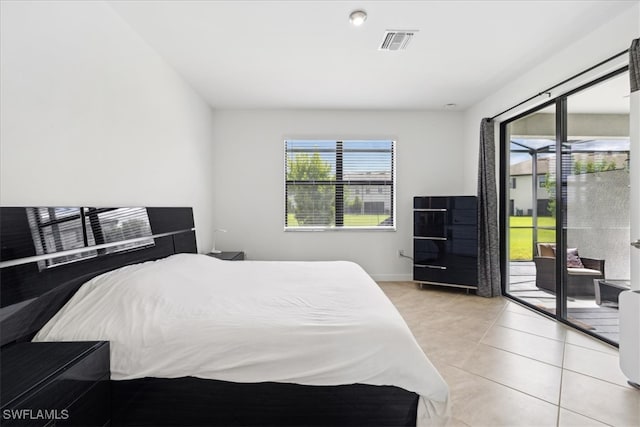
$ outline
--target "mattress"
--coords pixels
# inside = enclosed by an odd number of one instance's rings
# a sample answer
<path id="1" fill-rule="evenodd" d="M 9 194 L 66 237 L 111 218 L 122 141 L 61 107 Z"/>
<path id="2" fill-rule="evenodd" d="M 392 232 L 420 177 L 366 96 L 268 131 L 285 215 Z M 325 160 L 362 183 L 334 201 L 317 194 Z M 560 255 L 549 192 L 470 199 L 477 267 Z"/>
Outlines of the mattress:
<path id="1" fill-rule="evenodd" d="M 167 378 L 191 377 L 250 383 L 269 381 L 319 386 L 349 384 L 392 385 L 417 393 L 420 397 L 418 405 L 417 425 L 432 425 L 445 423 L 449 413 L 449 392 L 445 382 L 425 355 L 397 310 L 373 280 L 357 264 L 345 261 L 323 262 L 278 262 L 256 261 L 230 262 L 203 255 L 177 254 L 164 259 L 124 267 L 99 276 L 84 284 L 71 299 L 35 336 L 34 341 L 108 340 L 111 344 L 111 376 L 114 381 L 148 377 Z"/>

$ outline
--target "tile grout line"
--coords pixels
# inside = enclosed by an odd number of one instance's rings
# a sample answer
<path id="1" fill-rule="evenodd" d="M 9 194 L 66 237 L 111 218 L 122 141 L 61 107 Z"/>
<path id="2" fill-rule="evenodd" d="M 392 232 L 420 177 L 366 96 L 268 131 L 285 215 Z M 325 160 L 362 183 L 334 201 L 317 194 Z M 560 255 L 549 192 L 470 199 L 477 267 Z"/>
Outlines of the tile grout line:
<path id="1" fill-rule="evenodd" d="M 566 350 L 566 345 L 577 347 L 581 350 L 589 350 L 613 357 L 617 357 L 616 355 L 588 347 L 566 342 L 528 332 L 502 325 L 497 326 L 501 327 L 539 338 L 547 339 L 554 342 L 563 343 L 563 362 L 561 365 L 557 365 L 526 355 L 518 353 L 514 351 L 499 347 L 497 345 L 483 342 L 481 344 L 503 351 L 522 357 L 548 365 L 562 369 L 566 369 L 573 372 L 614 384 L 619 385 L 619 384 L 600 378 L 589 375 L 581 372 L 566 368 L 564 368 L 564 354 Z"/>
<path id="2" fill-rule="evenodd" d="M 564 375 L 565 370 L 564 369 L 566 350 L 566 346 L 567 344 L 565 339 L 563 344 L 562 359 L 562 363 L 560 375 L 560 379 L 559 388 L 557 408 L 558 408 L 557 413 L 557 420 L 556 425 L 559 427 L 560 425 L 560 409 L 562 408 L 561 404 L 562 400 L 563 385 Z M 566 334 L 564 338 L 566 339 Z"/>
<path id="3" fill-rule="evenodd" d="M 565 342 L 565 340 L 557 339 L 542 335 L 519 329 L 505 325 L 500 324 L 499 326 L 509 329 L 521 332 L 527 333 L 534 336 L 548 339 L 559 342 Z"/>
<path id="4" fill-rule="evenodd" d="M 555 405 L 553 403 L 539 397 L 513 387 L 495 380 L 469 371 L 463 368 L 450 365 L 467 373 L 494 383 L 543 402 L 551 404 L 557 407 L 557 417 L 559 417 L 559 410 L 560 406 L 559 403 Z M 480 339 L 473 351 L 477 350 L 478 346 L 482 344 L 522 357 L 535 361 L 546 364 L 553 367 L 558 368 L 557 366 L 531 358 L 486 344 L 482 343 L 482 341 L 488 333 L 497 323 L 499 318 L 507 311 L 508 304 L 506 304 Z M 525 331 L 519 331 L 534 336 L 539 336 Z M 501 328 L 505 326 L 497 324 Z M 561 373 L 562 376 L 562 367 L 560 367 Z M 563 361 L 564 359 L 564 349 L 563 351 Z"/>
<path id="5" fill-rule="evenodd" d="M 560 427 L 559 421 L 560 413 L 560 409 L 563 409 L 586 418 L 590 419 L 602 424 L 609 425 L 603 421 L 592 417 L 582 413 L 571 410 L 562 406 L 562 393 L 564 378 L 565 371 L 576 373 L 590 378 L 599 379 L 594 377 L 577 372 L 570 369 L 565 369 L 564 365 L 565 361 L 566 349 L 566 345 L 570 344 L 565 341 L 563 348 L 563 364 L 561 373 L 560 388 L 558 407 L 558 417 L 557 426 Z M 612 385 L 617 385 L 616 383 Z"/>
<path id="6" fill-rule="evenodd" d="M 555 364 L 537 359 L 533 357 L 521 354 L 513 351 L 498 347 L 495 345 L 490 344 L 486 343 L 479 343 L 510 354 L 511 354 L 528 359 L 529 360 L 541 363 L 555 368 L 562 369 L 563 369 L 562 366 L 555 365 Z"/>
<path id="7" fill-rule="evenodd" d="M 575 370 L 562 367 L 563 371 L 567 371 L 576 374 L 599 381 L 601 381 L 610 385 L 616 386 L 620 388 L 625 390 L 630 389 L 628 390 L 633 390 L 635 389 L 630 386 L 626 386 L 601 378 Z"/>
<path id="8" fill-rule="evenodd" d="M 559 408 L 566 411 L 580 416 L 596 422 L 604 425 L 613 427 L 613 425 L 602 421 L 592 417 L 579 412 L 560 406 Z"/>
<path id="9" fill-rule="evenodd" d="M 554 404 L 553 402 L 546 400 L 522 390 L 518 389 L 513 386 L 507 385 L 493 379 L 485 377 L 485 376 L 471 372 L 461 367 L 452 365 L 448 363 L 445 363 L 449 366 L 462 371 L 466 373 L 498 385 L 506 388 L 516 392 L 523 395 L 530 397 L 547 404 L 555 406 L 560 409 L 560 405 Z"/>
<path id="10" fill-rule="evenodd" d="M 496 315 L 491 324 L 487 329 L 480 339 L 479 338 L 478 344 L 481 343 L 488 333 L 496 324 L 499 318 L 503 315 L 506 310 L 508 306 L 508 301 L 503 297 L 499 297 L 502 298 L 505 303 L 499 313 Z"/>
<path id="11" fill-rule="evenodd" d="M 505 303 L 499 313 L 495 317 L 491 323 L 479 339 L 475 342 L 473 350 L 470 353 L 468 357 L 471 357 L 478 349 L 483 340 L 491 329 L 495 326 L 497 321 L 502 315 L 506 309 L 507 305 L 504 297 L 500 297 Z M 478 377 L 485 378 L 481 376 L 468 371 L 460 367 L 460 369 L 470 374 L 480 376 Z M 463 361 L 462 365 L 466 362 L 468 358 Z M 452 366 L 454 365 L 449 365 Z"/>

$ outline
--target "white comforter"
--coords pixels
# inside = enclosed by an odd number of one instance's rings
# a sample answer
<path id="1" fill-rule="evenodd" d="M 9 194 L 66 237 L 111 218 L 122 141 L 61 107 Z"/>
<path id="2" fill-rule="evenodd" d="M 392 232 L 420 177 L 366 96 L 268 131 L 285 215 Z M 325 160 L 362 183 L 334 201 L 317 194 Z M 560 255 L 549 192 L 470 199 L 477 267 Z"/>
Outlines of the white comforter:
<path id="1" fill-rule="evenodd" d="M 419 346 L 399 313 L 371 278 L 356 264 L 349 262 L 267 262 L 254 261 L 228 262 L 203 255 L 179 254 L 162 260 L 129 266 L 101 275 L 84 284 L 69 302 L 37 334 L 33 341 L 107 340 L 111 342 L 111 378 L 117 380 L 151 377 L 172 378 L 188 376 L 237 382 L 260 382 L 269 381 L 313 385 L 364 384 L 397 386 L 419 394 L 418 425 L 441 424 L 448 415 L 448 387 Z"/>

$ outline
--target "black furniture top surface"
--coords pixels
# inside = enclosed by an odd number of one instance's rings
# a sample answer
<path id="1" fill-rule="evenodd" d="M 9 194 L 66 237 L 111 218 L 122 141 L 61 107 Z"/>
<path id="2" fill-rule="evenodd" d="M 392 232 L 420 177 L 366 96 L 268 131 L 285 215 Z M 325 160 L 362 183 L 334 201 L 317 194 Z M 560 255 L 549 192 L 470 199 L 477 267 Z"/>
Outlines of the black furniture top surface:
<path id="1" fill-rule="evenodd" d="M 212 252 L 207 254 L 207 255 L 223 260 L 243 260 L 244 258 L 244 252 L 242 251 L 223 251 L 219 253 L 214 253 Z"/>
<path id="2" fill-rule="evenodd" d="M 606 285 L 619 288 L 622 289 L 630 289 L 630 281 L 628 280 L 623 280 L 601 279 L 597 279 L 600 285 Z"/>
<path id="3" fill-rule="evenodd" d="M 477 205 L 477 196 L 414 196 L 414 209 L 445 209 L 449 210 L 454 209 L 475 209 Z"/>
<path id="4" fill-rule="evenodd" d="M 22 395 L 58 373 L 63 368 L 73 364 L 106 343 L 102 341 L 88 341 L 84 342 L 29 342 L 19 343 L 1 350 L 0 367 L 0 382 L 2 386 L 0 396 L 3 408 Z"/>

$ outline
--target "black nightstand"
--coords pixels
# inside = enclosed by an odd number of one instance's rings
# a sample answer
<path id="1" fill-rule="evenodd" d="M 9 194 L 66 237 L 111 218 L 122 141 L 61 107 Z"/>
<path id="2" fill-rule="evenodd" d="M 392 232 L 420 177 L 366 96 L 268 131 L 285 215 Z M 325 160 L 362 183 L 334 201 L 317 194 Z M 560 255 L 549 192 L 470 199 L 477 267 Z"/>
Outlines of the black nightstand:
<path id="1" fill-rule="evenodd" d="M 110 423 L 110 371 L 109 342 L 29 342 L 19 343 L 1 350 L 0 382 L 2 383 L 0 421 L 3 426 L 104 426 Z"/>
<path id="2" fill-rule="evenodd" d="M 209 253 L 206 255 L 211 256 L 222 260 L 233 261 L 240 261 L 245 259 L 245 255 L 244 251 L 222 251 L 224 252 L 216 253 Z"/>

